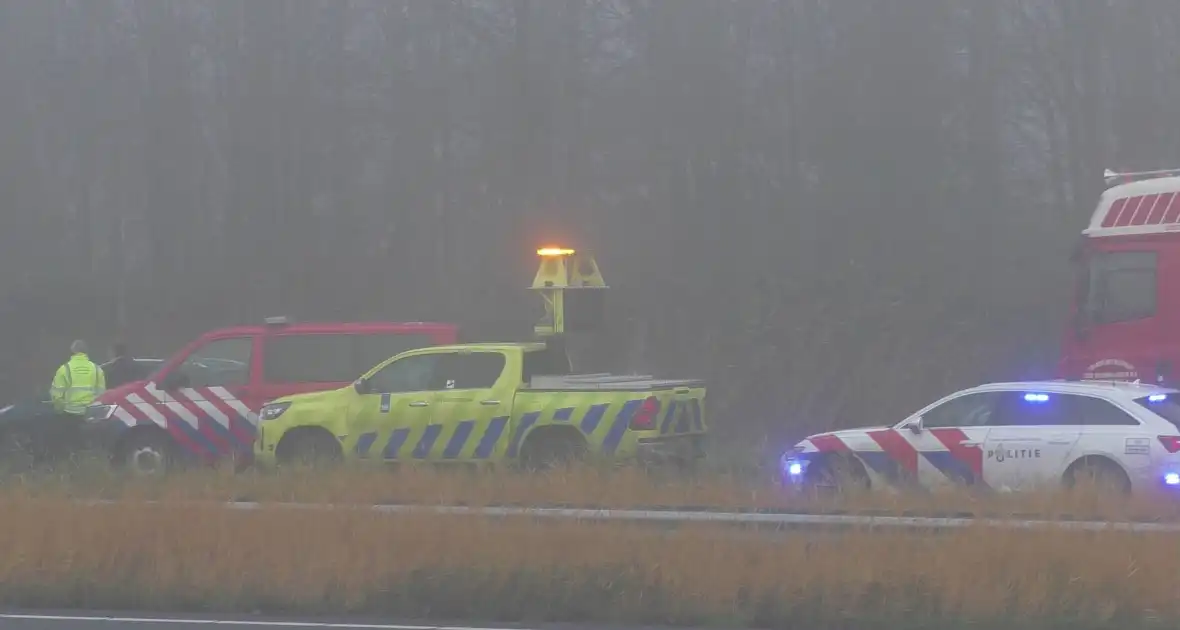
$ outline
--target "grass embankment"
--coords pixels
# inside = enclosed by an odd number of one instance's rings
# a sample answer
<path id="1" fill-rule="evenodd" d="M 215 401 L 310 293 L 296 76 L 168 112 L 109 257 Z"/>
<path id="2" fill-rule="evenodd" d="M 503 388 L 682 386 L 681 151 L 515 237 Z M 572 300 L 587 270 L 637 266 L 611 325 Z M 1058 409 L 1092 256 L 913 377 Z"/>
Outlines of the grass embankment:
<path id="1" fill-rule="evenodd" d="M 291 511 L 279 507 L 237 512 L 208 505 L 127 504 L 90 506 L 8 490 L 2 494 L 3 525 L 0 529 L 0 605 L 25 606 L 328 613 L 349 612 L 488 621 L 592 620 L 606 622 L 751 625 L 776 628 L 853 627 L 958 627 L 958 623 L 1003 624 L 1006 629 L 1046 620 L 1071 623 L 1070 628 L 1137 627 L 1153 619 L 1180 620 L 1180 536 L 1004 530 L 982 527 L 944 533 L 848 531 L 824 534 L 739 532 L 718 526 L 686 526 L 671 531 L 620 524 L 564 523 L 440 516 L 384 516 L 363 510 Z M 909 620 L 929 625 L 898 625 Z"/>
<path id="2" fill-rule="evenodd" d="M 139 480 L 122 477 L 97 466 L 85 466 L 54 475 L 41 475 L 8 480 L 8 486 L 29 495 L 193 501 L 242 501 L 353 504 L 406 504 L 560 506 L 599 508 L 654 508 L 744 510 L 759 509 L 839 513 L 1052 518 L 1072 518 L 1152 521 L 1180 521 L 1180 497 L 1149 495 L 1124 500 L 1089 492 L 1062 493 L 1056 490 L 1013 494 L 982 494 L 953 489 L 926 494 L 870 492 L 835 500 L 816 500 L 789 492 L 773 483 L 760 483 L 741 476 L 715 472 L 690 476 L 653 475 L 629 468 L 606 470 L 589 468 L 543 475 L 530 475 L 501 471 L 479 472 L 410 468 L 392 472 L 383 469 L 349 468 L 332 471 L 287 471 L 280 474 L 234 474 L 224 471 L 203 471 L 174 476 L 164 480 Z"/>
<path id="3" fill-rule="evenodd" d="M 572 504 L 623 507 L 666 505 L 726 508 L 785 507 L 874 512 L 1028 514 L 1174 519 L 1175 506 L 1149 498 L 1122 502 L 1087 494 L 980 497 L 955 492 L 924 497 L 861 496 L 836 504 L 800 504 L 777 490 L 717 475 L 689 481 L 664 481 L 633 471 L 581 471 L 543 476 L 447 473 L 407 469 L 399 473 L 351 471 L 265 475 L 192 474 L 154 483 L 124 480 L 98 473 L 32 480 L 0 487 L 0 605 L 191 610 L 382 613 L 404 617 L 752 625 L 777 628 L 831 627 L 950 628 L 969 621 L 1009 629 L 1050 620 L 1075 628 L 1138 627 L 1158 618 L 1164 628 L 1180 622 L 1180 535 L 1011 530 L 980 527 L 945 532 L 848 530 L 824 533 L 745 531 L 723 526 L 695 525 L 671 529 L 613 523 L 583 523 L 427 515 L 382 515 L 363 510 L 309 511 L 276 508 L 232 512 L 200 501 L 232 499 L 348 503 Z M 118 505 L 83 506 L 67 499 L 99 496 L 126 500 Z M 146 504 L 139 499 L 164 499 L 168 503 Z"/>

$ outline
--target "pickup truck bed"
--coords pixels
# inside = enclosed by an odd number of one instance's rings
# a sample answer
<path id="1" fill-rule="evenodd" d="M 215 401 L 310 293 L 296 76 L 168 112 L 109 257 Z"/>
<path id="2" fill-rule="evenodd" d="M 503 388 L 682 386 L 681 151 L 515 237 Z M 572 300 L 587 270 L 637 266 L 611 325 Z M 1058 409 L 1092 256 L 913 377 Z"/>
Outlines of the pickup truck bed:
<path id="1" fill-rule="evenodd" d="M 529 391 L 592 390 L 621 390 L 644 391 L 659 389 L 684 388 L 704 388 L 704 382 L 700 380 L 680 379 L 657 379 L 649 375 L 614 375 L 607 373 L 595 373 L 558 376 L 535 376 L 526 384 Z"/>

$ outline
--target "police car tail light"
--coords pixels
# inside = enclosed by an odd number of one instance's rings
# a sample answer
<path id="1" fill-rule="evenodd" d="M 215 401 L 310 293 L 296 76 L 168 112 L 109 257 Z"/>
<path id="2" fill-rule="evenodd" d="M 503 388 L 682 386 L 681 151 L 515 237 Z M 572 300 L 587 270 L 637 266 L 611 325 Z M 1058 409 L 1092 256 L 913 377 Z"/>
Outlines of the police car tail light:
<path id="1" fill-rule="evenodd" d="M 630 422 L 630 428 L 633 430 L 651 430 L 656 428 L 656 419 L 661 405 L 656 397 L 647 397 L 643 402 L 633 416 Z"/>
<path id="2" fill-rule="evenodd" d="M 1175 453 L 1180 452 L 1180 436 L 1160 436 L 1158 438 L 1166 450 L 1170 453 Z"/>

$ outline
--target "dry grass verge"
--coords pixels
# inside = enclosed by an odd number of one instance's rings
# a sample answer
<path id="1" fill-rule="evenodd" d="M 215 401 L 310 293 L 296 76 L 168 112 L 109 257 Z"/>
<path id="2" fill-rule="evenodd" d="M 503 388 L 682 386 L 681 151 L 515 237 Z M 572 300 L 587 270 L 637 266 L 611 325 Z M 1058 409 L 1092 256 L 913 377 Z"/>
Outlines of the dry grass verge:
<path id="1" fill-rule="evenodd" d="M 942 533 L 849 531 L 824 535 L 745 532 L 711 526 L 690 526 L 668 531 L 625 525 L 421 515 L 384 516 L 358 510 L 296 512 L 275 508 L 244 512 L 206 506 L 133 503 L 96 507 L 9 491 L 0 499 L 0 605 L 188 610 L 381 613 L 403 617 L 532 621 L 542 620 L 698 624 L 721 623 L 780 628 L 827 627 L 957 627 L 958 622 L 1010 628 L 1047 620 L 1070 623 L 1072 628 L 1129 627 L 1180 619 L 1180 535 L 1023 531 L 976 528 Z"/>
<path id="2" fill-rule="evenodd" d="M 279 474 L 234 474 L 224 471 L 193 472 L 155 481 L 122 478 L 99 467 L 86 467 L 56 476 L 38 476 L 9 481 L 8 489 L 31 496 L 130 499 L 296 502 L 348 504 L 398 503 L 402 504 L 493 505 L 556 505 L 615 508 L 663 507 L 738 510 L 759 509 L 884 514 L 1006 516 L 1157 521 L 1180 521 L 1180 496 L 1155 494 L 1123 499 L 1084 490 L 1067 494 L 1056 490 L 1015 494 L 984 494 L 951 489 L 927 494 L 875 492 L 822 501 L 794 494 L 772 483 L 756 483 L 738 476 L 715 473 L 694 476 L 654 475 L 630 468 L 607 470 L 586 468 L 543 475 L 525 475 L 501 470 L 478 472 L 411 467 L 394 472 L 385 469 L 347 468 L 329 472 L 289 471 Z"/>

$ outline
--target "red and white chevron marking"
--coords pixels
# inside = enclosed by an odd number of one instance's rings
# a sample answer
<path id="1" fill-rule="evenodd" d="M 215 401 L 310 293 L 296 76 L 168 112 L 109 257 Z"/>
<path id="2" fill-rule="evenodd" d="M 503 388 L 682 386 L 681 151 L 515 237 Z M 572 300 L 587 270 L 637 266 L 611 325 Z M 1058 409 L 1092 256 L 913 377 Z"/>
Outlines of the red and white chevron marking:
<path id="1" fill-rule="evenodd" d="M 182 388 L 177 391 L 175 396 L 157 388 L 154 383 L 149 383 L 143 387 L 124 396 L 123 400 L 113 401 L 117 406 L 113 416 L 129 426 L 153 424 L 166 428 L 170 419 L 177 419 L 197 429 L 201 417 L 211 419 L 227 429 L 232 427 L 231 419 L 244 420 L 252 425 L 257 424 L 257 414 L 223 387 Z"/>

